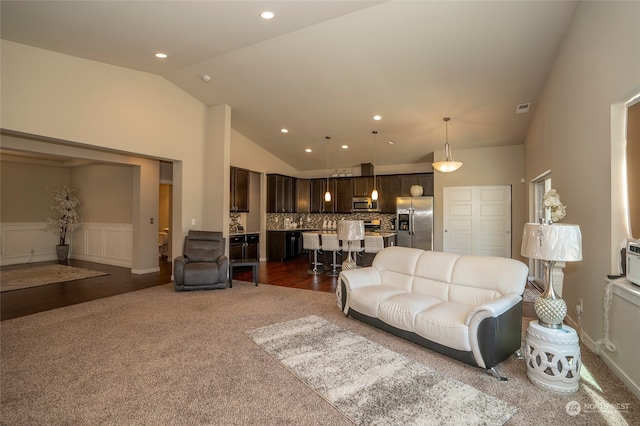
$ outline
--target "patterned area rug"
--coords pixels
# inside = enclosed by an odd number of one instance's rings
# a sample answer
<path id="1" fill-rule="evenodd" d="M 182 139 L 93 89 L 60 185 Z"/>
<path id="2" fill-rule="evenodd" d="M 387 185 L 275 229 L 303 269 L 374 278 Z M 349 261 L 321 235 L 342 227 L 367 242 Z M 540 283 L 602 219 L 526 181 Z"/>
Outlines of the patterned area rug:
<path id="1" fill-rule="evenodd" d="M 110 274 L 104 272 L 56 264 L 51 265 L 46 265 L 0 272 L 0 292 L 39 286 L 56 283 L 108 275 Z"/>
<path id="2" fill-rule="evenodd" d="M 449 378 L 425 366 L 316 316 L 309 316 L 304 318 L 268 326 L 247 332 L 248 336 L 257 344 L 352 421 L 360 425 L 502 425 L 517 411 L 516 407 L 461 382 Z"/>

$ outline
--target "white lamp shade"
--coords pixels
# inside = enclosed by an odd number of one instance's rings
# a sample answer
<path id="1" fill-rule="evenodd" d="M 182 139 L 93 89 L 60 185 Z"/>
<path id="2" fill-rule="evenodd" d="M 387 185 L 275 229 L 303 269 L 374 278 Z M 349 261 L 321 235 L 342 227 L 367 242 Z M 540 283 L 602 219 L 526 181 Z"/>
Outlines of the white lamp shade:
<path id="1" fill-rule="evenodd" d="M 360 220 L 342 220 L 338 222 L 338 239 L 345 241 L 350 241 L 363 240 L 365 235 L 364 221 Z"/>
<path id="2" fill-rule="evenodd" d="M 582 260 L 582 239 L 580 229 L 578 225 L 553 223 L 554 224 L 543 224 L 527 223 L 524 228 L 522 242 L 521 255 L 530 258 L 552 261 L 578 261 Z"/>

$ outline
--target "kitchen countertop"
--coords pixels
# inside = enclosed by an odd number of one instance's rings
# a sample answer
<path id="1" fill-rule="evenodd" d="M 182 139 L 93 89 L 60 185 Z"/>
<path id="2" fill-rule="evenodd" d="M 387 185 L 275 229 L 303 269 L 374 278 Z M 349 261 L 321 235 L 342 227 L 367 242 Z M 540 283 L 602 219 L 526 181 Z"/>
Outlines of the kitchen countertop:
<path id="1" fill-rule="evenodd" d="M 258 234 L 261 232 L 259 231 L 244 231 L 240 232 L 230 233 L 229 236 L 238 236 L 254 234 Z"/>

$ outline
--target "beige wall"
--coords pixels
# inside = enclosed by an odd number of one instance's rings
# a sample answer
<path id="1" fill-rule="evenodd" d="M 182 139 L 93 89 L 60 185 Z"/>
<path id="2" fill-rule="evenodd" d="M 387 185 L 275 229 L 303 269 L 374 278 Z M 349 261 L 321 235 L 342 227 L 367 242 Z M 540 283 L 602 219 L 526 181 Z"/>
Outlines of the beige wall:
<path id="1" fill-rule="evenodd" d="M 46 218 L 56 214 L 50 208 L 54 203 L 44 188 L 59 188 L 65 185 L 72 185 L 71 169 L 55 165 L 37 164 L 26 163 L 18 158 L 13 161 L 5 160 L 6 155 L 0 163 L 0 193 L 2 197 L 0 204 L 0 221 L 4 223 L 9 222 L 44 222 Z"/>
<path id="2" fill-rule="evenodd" d="M 444 187 L 463 186 L 512 185 L 512 258 L 521 259 L 520 252 L 522 230 L 525 222 L 524 205 L 524 185 L 521 181 L 524 175 L 524 145 L 512 145 L 512 146 L 471 149 L 458 149 L 453 146 L 456 161 L 462 162 L 463 166 L 457 171 L 453 173 L 446 173 L 434 172 L 434 250 L 443 250 L 443 195 Z M 443 152 L 439 151 L 434 154 L 435 158 L 441 158 Z"/>
<path id="3" fill-rule="evenodd" d="M 72 169 L 72 186 L 78 189 L 78 196 L 81 201 L 80 213 L 82 222 L 115 223 L 132 224 L 132 166 L 122 165 L 91 165 Z"/>
<path id="4" fill-rule="evenodd" d="M 0 118 L 3 129 L 21 134 L 34 135 L 55 141 L 55 151 L 63 151 L 69 147 L 85 147 L 151 157 L 180 163 L 174 170 L 174 199 L 181 204 L 174 209 L 174 229 L 179 230 L 172 235 L 174 245 L 180 246 L 183 236 L 191 226 L 191 217 L 201 226 L 204 222 L 204 197 L 216 192 L 209 189 L 221 186 L 221 182 L 205 180 L 203 158 L 208 108 L 159 76 L 73 57 L 2 40 L 0 46 L 2 53 L 1 70 L 2 96 L 0 100 Z M 149 243 L 157 246 L 157 224 Z M 220 155 L 224 155 L 224 147 L 211 146 L 209 150 L 220 149 Z M 219 199 L 220 210 L 228 205 Z M 222 222 L 222 214 L 211 216 Z M 175 173 L 182 173 L 176 179 Z"/>
<path id="5" fill-rule="evenodd" d="M 528 181 L 550 169 L 553 183 L 568 211 L 562 222 L 580 224 L 583 237 L 583 261 L 570 263 L 565 269 L 563 296 L 569 308 L 569 316 L 575 319 L 575 306 L 580 298 L 585 303 L 582 325 L 588 337 L 596 341 L 603 336 L 602 317 L 605 280 L 608 273 L 617 272 L 617 255 L 626 221 L 621 204 L 622 195 L 618 184 L 620 168 L 616 161 L 620 156 L 621 145 L 611 136 L 618 134 L 622 121 L 613 106 L 625 102 L 640 91 L 640 2 L 579 2 L 571 27 L 561 48 L 546 84 L 525 142 L 525 177 Z"/>

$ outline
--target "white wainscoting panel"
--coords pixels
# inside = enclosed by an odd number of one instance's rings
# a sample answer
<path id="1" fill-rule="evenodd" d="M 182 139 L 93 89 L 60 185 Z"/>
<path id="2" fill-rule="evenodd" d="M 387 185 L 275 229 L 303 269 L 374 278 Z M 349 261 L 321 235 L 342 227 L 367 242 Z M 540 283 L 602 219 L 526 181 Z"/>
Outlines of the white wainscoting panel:
<path id="1" fill-rule="evenodd" d="M 133 241 L 133 224 L 95 223 L 84 223 L 74 231 L 70 243 L 70 258 L 123 267 L 132 267 Z M 6 265 L 30 263 L 57 260 L 56 250 L 55 248 L 58 243 L 58 236 L 56 232 L 47 230 L 45 222 L 12 222 L 10 223 L 0 223 L 0 265 Z"/>
<path id="2" fill-rule="evenodd" d="M 58 237 L 57 233 L 46 229 L 46 222 L 11 222 L 9 223 L 0 223 L 0 236 L 1 240 L 0 249 L 0 265 L 6 265 L 30 263 L 57 260 L 56 250 L 55 248 L 58 243 Z"/>
<path id="3" fill-rule="evenodd" d="M 133 226 L 129 224 L 95 223 L 85 223 L 74 232 L 72 251 L 72 258 L 123 267 L 132 267 L 132 246 Z"/>

